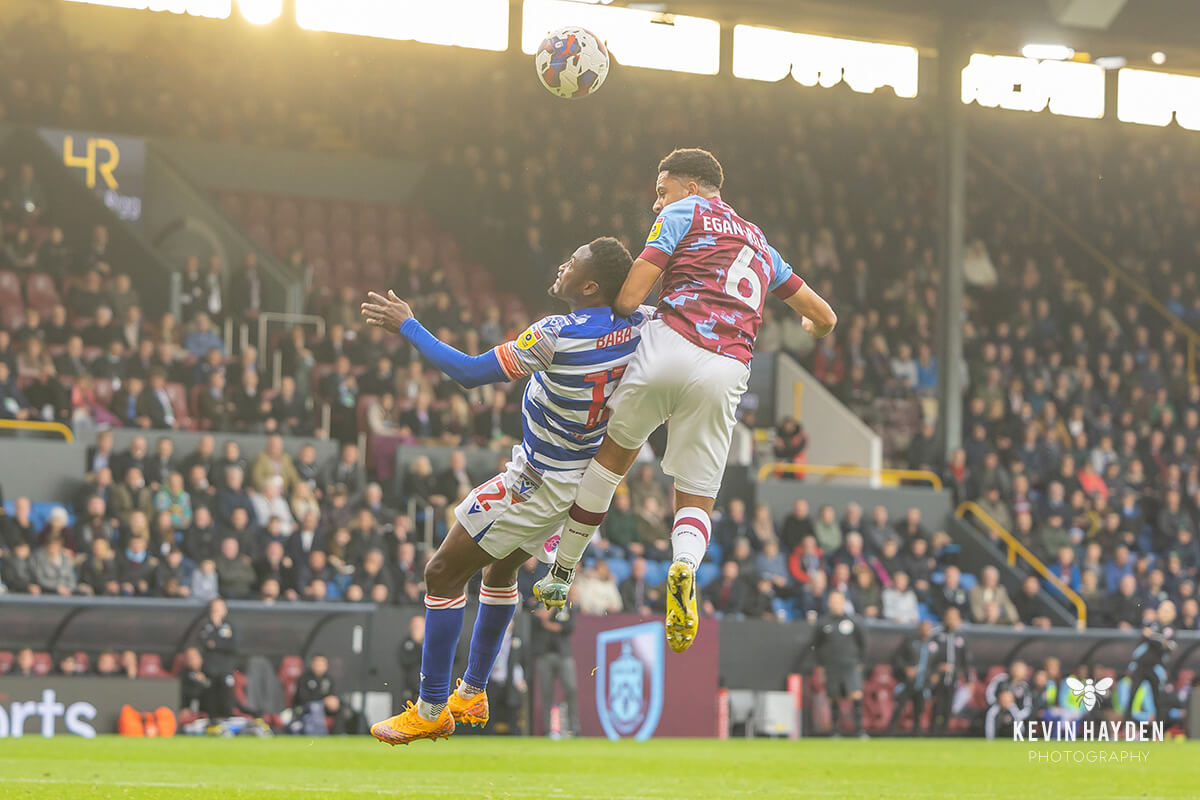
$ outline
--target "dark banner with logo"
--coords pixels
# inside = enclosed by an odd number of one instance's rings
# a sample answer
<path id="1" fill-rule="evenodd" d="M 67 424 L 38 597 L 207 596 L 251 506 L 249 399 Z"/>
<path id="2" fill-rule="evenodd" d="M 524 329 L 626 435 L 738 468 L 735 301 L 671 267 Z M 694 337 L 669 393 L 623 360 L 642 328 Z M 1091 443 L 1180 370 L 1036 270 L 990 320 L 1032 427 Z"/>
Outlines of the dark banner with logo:
<path id="1" fill-rule="evenodd" d="M 128 222 L 141 220 L 143 199 L 145 188 L 146 152 L 145 140 L 137 137 L 111 135 L 92 132 L 42 128 L 38 133 L 61 158 L 64 165 L 76 173 L 88 188 L 92 189 L 119 218 Z"/>
<path id="2" fill-rule="evenodd" d="M 699 637 L 689 650 L 681 654 L 673 653 L 666 644 L 662 618 L 618 615 L 598 617 L 579 616 L 572 641 L 577 673 L 581 732 L 584 736 L 605 736 L 611 739 L 665 737 L 711 737 L 717 734 L 717 705 L 720 622 L 710 619 L 702 619 Z"/>
<path id="3" fill-rule="evenodd" d="M 99 734 L 115 733 L 121 708 L 127 704 L 141 712 L 147 712 L 163 706 L 176 711 L 180 700 L 180 682 L 172 678 L 130 680 L 125 678 L 47 676 L 43 677 L 0 677 L 0 739 L 13 737 L 71 735 L 92 738 Z"/>

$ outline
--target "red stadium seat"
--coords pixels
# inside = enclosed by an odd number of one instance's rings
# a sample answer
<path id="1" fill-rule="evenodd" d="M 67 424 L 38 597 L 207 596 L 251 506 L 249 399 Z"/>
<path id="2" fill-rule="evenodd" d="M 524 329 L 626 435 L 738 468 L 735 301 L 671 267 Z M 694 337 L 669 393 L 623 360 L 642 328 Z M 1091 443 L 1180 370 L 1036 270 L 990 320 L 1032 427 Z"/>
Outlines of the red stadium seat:
<path id="1" fill-rule="evenodd" d="M 52 276 L 41 272 L 29 275 L 26 281 L 26 297 L 29 305 L 37 310 L 44 319 L 48 319 L 53 307 L 59 303 L 59 297 Z"/>
<path id="2" fill-rule="evenodd" d="M 281 659 L 278 673 L 278 677 L 284 689 L 284 699 L 287 704 L 291 704 L 297 681 L 304 671 L 304 662 L 299 656 L 285 656 Z"/>
<path id="3" fill-rule="evenodd" d="M 303 248 L 307 256 L 314 259 L 327 257 L 329 252 L 328 242 L 325 234 L 322 230 L 314 229 L 307 229 L 303 235 L 302 242 Z"/>
<path id="4" fill-rule="evenodd" d="M 98 379 L 93 382 L 97 401 L 106 408 L 111 408 L 111 403 L 113 392 L 113 384 L 108 380 L 102 379 Z"/>
<path id="5" fill-rule="evenodd" d="M 4 304 L 9 302 L 18 303 L 22 303 L 22 293 L 20 280 L 15 272 L 7 270 L 0 270 L 0 304 Z"/>
<path id="6" fill-rule="evenodd" d="M 366 261 L 375 260 L 380 257 L 382 249 L 378 237 L 373 234 L 364 234 L 360 236 L 357 251 L 359 259 Z"/>
<path id="7" fill-rule="evenodd" d="M 24 306 L 18 302 L 16 303 L 7 303 L 0 299 L 0 328 L 5 328 L 9 330 L 16 330 L 23 326 L 24 319 Z"/>
<path id="8" fill-rule="evenodd" d="M 33 671 L 36 675 L 41 676 L 48 675 L 53 669 L 53 661 L 50 654 L 46 652 L 34 652 L 34 660 Z"/>
<path id="9" fill-rule="evenodd" d="M 309 230 L 326 227 L 328 219 L 327 209 L 324 204 L 316 200 L 308 200 L 304 202 L 301 217 L 302 223 L 304 228 Z"/>
<path id="10" fill-rule="evenodd" d="M 169 674 L 173 676 L 178 676 L 183 671 L 185 663 L 184 653 L 180 652 L 173 657 L 170 672 Z"/>
<path id="11" fill-rule="evenodd" d="M 349 232 L 351 228 L 354 216 L 353 212 L 350 205 L 345 203 L 339 203 L 331 207 L 329 217 L 329 227 L 336 231 L 339 230 Z"/>
<path id="12" fill-rule="evenodd" d="M 251 238 L 263 248 L 270 249 L 272 245 L 272 239 L 270 231 L 266 224 L 262 223 L 255 223 L 250 225 L 247 231 Z"/>
<path id="13" fill-rule="evenodd" d="M 0 652 L 0 674 L 8 673 L 14 661 L 14 653 L 5 650 Z"/>
<path id="14" fill-rule="evenodd" d="M 388 281 L 388 270 L 383 264 L 376 260 L 364 263 L 361 270 L 360 275 L 362 282 L 369 286 L 375 285 L 381 286 Z"/>
<path id="15" fill-rule="evenodd" d="M 353 234 L 348 230 L 334 228 L 330 237 L 330 251 L 332 258 L 336 261 L 353 256 L 355 250 Z"/>
<path id="16" fill-rule="evenodd" d="M 357 217 L 355 221 L 355 228 L 358 233 L 362 235 L 378 235 L 380 231 L 380 214 L 379 207 L 374 205 L 364 205 L 360 209 Z"/>
<path id="17" fill-rule="evenodd" d="M 187 430 L 194 428 L 194 421 L 189 412 L 187 388 L 183 384 L 177 383 L 167 383 L 165 389 L 171 401 L 172 409 L 175 415 L 178 426 L 182 429 Z"/>
<path id="18" fill-rule="evenodd" d="M 139 656 L 138 671 L 139 678 L 158 678 L 165 676 L 160 656 L 154 653 L 144 653 Z"/>
<path id="19" fill-rule="evenodd" d="M 384 250 L 384 255 L 389 261 L 396 262 L 403 262 L 407 260 L 410 252 L 408 243 L 406 239 L 397 235 L 390 235 L 386 242 Z"/>
<path id="20" fill-rule="evenodd" d="M 266 195 L 260 194 L 251 194 L 248 199 L 245 217 L 245 221 L 249 224 L 254 225 L 261 224 L 265 225 L 270 220 L 270 204 Z"/>
<path id="21" fill-rule="evenodd" d="M 245 205 L 241 196 L 234 192 L 224 192 L 219 195 L 218 204 L 227 216 L 233 220 L 238 222 L 242 221 L 245 211 Z"/>
<path id="22" fill-rule="evenodd" d="M 406 210 L 401 207 L 391 207 L 386 211 L 384 223 L 384 230 L 388 236 L 406 236 L 409 231 L 409 218 Z"/>
<path id="23" fill-rule="evenodd" d="M 284 227 L 276 227 L 274 234 L 274 251 L 278 257 L 285 258 L 299 245 L 300 239 L 299 235 L 294 227 L 288 226 Z"/>
<path id="24" fill-rule="evenodd" d="M 87 652 L 83 651 L 79 651 L 75 653 L 75 657 L 77 665 L 77 669 L 81 672 L 85 673 L 89 671 L 90 664 L 90 660 Z"/>
<path id="25" fill-rule="evenodd" d="M 300 211 L 295 201 L 286 197 L 277 200 L 274 207 L 272 217 L 273 224 L 277 227 L 294 227 L 300 222 Z"/>

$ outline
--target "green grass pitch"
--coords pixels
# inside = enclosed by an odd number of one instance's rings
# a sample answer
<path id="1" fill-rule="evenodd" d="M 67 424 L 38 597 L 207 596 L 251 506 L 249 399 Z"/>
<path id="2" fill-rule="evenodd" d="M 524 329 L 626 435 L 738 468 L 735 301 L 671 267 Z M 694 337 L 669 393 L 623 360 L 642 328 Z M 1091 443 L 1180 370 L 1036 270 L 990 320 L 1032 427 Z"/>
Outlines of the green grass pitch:
<path id="1" fill-rule="evenodd" d="M 472 737 L 392 748 L 367 738 L 202 739 L 182 737 L 169 740 L 42 738 L 0 739 L 0 796 L 3 800 L 113 798 L 215 798 L 237 800 L 256 798 L 443 798 L 455 800 L 726 800 L 737 798 L 873 798 L 895 800 L 934 798 L 977 799 L 1114 800 L 1200 798 L 1200 747 L 1182 742 L 1133 745 L 1068 744 L 1037 745 L 971 740 L 735 740 L 574 741 Z M 1030 761 L 1031 746 L 1040 752 L 1063 751 L 1146 753 L 1147 760 L 1083 763 Z"/>

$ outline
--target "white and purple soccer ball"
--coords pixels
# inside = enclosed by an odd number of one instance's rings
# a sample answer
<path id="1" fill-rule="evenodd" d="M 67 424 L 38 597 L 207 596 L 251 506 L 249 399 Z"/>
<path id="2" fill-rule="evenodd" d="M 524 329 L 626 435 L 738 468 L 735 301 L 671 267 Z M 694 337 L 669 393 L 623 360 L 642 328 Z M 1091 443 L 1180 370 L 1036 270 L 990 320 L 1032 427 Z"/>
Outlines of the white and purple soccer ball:
<path id="1" fill-rule="evenodd" d="M 596 92 L 603 83 L 609 71 L 610 57 L 607 48 L 598 36 L 584 28 L 576 26 L 567 26 L 551 32 L 541 44 L 535 54 L 535 65 L 539 80 L 548 91 L 559 97 L 571 99 L 588 96 Z"/>

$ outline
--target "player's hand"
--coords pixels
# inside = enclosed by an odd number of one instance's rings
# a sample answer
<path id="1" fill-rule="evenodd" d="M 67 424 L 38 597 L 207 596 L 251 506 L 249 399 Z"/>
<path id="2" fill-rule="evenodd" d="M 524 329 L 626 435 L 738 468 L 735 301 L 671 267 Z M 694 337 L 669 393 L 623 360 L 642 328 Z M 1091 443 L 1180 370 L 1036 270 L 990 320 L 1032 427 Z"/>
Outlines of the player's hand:
<path id="1" fill-rule="evenodd" d="M 399 298 L 393 291 L 389 289 L 387 297 L 374 292 L 369 292 L 368 301 L 361 304 L 361 312 L 366 324 L 382 328 L 394 333 L 399 331 L 401 324 L 414 316 L 411 308 L 408 303 Z"/>
<path id="2" fill-rule="evenodd" d="M 815 339 L 820 339 L 825 337 L 832 331 L 832 327 L 822 326 L 818 326 L 809 317 L 802 317 L 801 325 L 803 330 Z"/>

